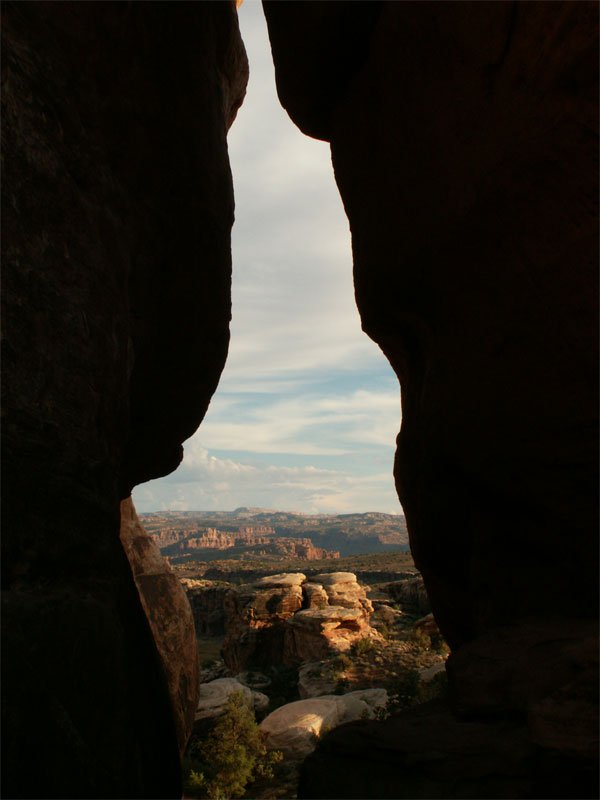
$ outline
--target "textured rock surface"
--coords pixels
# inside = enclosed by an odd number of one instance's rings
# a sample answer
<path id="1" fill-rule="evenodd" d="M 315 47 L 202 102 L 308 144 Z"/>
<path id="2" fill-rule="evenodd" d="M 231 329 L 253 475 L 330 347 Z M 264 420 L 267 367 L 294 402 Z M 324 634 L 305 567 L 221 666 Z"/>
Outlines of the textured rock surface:
<path id="1" fill-rule="evenodd" d="M 148 620 L 166 678 L 176 724 L 179 752 L 183 755 L 194 721 L 194 713 L 198 700 L 198 657 L 193 617 L 189 602 L 179 580 L 168 563 L 162 556 L 152 537 L 147 534 L 138 520 L 132 500 L 128 498 L 121 503 L 121 515 L 120 538 L 127 556 L 146 616 Z"/>
<path id="2" fill-rule="evenodd" d="M 386 586 L 385 591 L 389 594 L 391 598 L 402 606 L 402 610 L 415 614 L 426 614 L 431 610 L 431 605 L 423 579 L 419 577 L 395 581 Z"/>
<path id="3" fill-rule="evenodd" d="M 287 621 L 286 627 L 284 661 L 291 664 L 325 659 L 335 653 L 348 651 L 355 642 L 367 637 L 374 638 L 380 636 L 370 625 L 368 616 L 362 609 L 346 608 L 339 606 L 327 606 L 322 608 L 312 608 L 299 611 Z"/>
<path id="4" fill-rule="evenodd" d="M 342 606 L 348 608 L 361 609 L 370 614 L 373 610 L 372 604 L 365 593 L 367 588 L 358 584 L 356 574 L 348 572 L 335 572 L 322 574 L 312 577 L 310 581 L 322 586 L 327 596 L 329 606 Z"/>
<path id="5" fill-rule="evenodd" d="M 226 586 L 213 585 L 211 581 L 195 580 L 189 580 L 183 579 L 182 583 L 184 587 L 192 610 L 196 632 L 200 635 L 211 636 L 219 636 L 225 634 L 225 613 L 224 609 L 225 597 L 229 590 Z"/>
<path id="6" fill-rule="evenodd" d="M 223 657 L 228 667 L 235 673 L 249 666 L 259 669 L 282 663 L 290 666 L 327 657 L 333 653 L 348 650 L 355 641 L 368 636 L 378 637 L 377 632 L 368 625 L 372 608 L 364 587 L 358 584 L 354 573 L 335 573 L 319 575 L 308 581 L 303 573 L 287 573 L 257 579 L 254 583 L 231 589 L 225 596 L 226 637 L 223 647 Z M 341 604 L 330 605 L 334 601 Z"/>
<path id="7" fill-rule="evenodd" d="M 259 669 L 280 663 L 284 652 L 285 620 L 302 608 L 303 598 L 301 584 L 306 580 L 306 576 L 300 573 L 288 573 L 258 579 L 252 584 L 248 584 L 229 591 L 225 597 L 226 637 L 223 646 L 223 657 L 228 667 L 234 672 L 239 672 L 249 666 Z"/>
<path id="8" fill-rule="evenodd" d="M 591 797 L 596 775 L 590 764 L 575 757 L 560 758 L 557 751 L 542 751 L 533 744 L 517 722 L 508 719 L 483 722 L 457 719 L 441 702 L 433 701 L 382 722 L 355 722 L 333 731 L 304 764 L 298 796 L 308 798 L 330 797 L 334 785 L 336 798 L 380 798 L 386 800 L 425 798 L 495 798 L 502 800 L 509 798 L 558 798 Z"/>
<path id="9" fill-rule="evenodd" d="M 325 695 L 333 694 L 340 679 L 333 669 L 324 670 L 321 660 L 313 662 L 307 662 L 301 665 L 298 670 L 298 692 L 301 699 L 305 699 Z"/>
<path id="10" fill-rule="evenodd" d="M 200 684 L 198 702 L 195 715 L 196 720 L 212 719 L 221 715 L 224 711 L 229 698 L 232 694 L 239 693 L 243 695 L 249 704 L 257 711 L 264 711 L 268 705 L 269 701 L 267 696 L 250 688 L 234 678 L 220 678 L 207 683 Z"/>
<path id="11" fill-rule="evenodd" d="M 361 718 L 374 718 L 376 709 L 385 707 L 387 700 L 387 692 L 383 689 L 366 689 L 342 695 L 331 695 L 297 701 L 280 707 L 267 716 L 260 724 L 260 728 L 266 735 L 267 748 L 282 750 L 285 759 L 294 760 L 301 760 L 313 751 L 319 738 L 328 731 L 344 723 Z"/>
<path id="12" fill-rule="evenodd" d="M 387 724 L 394 743 L 376 746 L 377 725 L 370 726 L 368 748 L 354 747 L 354 733 L 336 732 L 335 766 L 322 758 L 319 797 L 412 797 L 487 796 L 491 797 L 590 796 L 589 761 L 575 762 L 558 728 L 579 730 L 578 716 L 590 717 L 595 705 L 587 679 L 573 682 L 561 669 L 550 669 L 541 682 L 545 693 L 533 708 L 514 710 L 510 698 L 526 677 L 531 628 L 546 631 L 535 647 L 552 664 L 570 663 L 580 677 L 592 669 L 586 648 L 567 645 L 561 631 L 597 617 L 596 336 L 597 259 L 597 6 L 585 3 L 265 3 L 280 99 L 302 131 L 331 141 L 334 170 L 352 231 L 356 296 L 364 330 L 380 345 L 401 380 L 403 416 L 395 467 L 396 482 L 407 519 L 415 564 L 423 575 L 437 622 L 456 655 L 450 686 L 474 716 L 490 716 L 477 687 L 485 684 L 484 670 L 495 675 L 493 721 L 475 723 L 471 749 L 471 730 L 451 717 L 419 716 L 415 745 L 431 750 L 426 730 L 439 728 L 452 750 L 429 785 L 428 765 L 414 757 L 409 771 L 403 765 L 413 751 L 399 719 Z M 506 725 L 508 740 L 524 748 L 501 757 L 495 743 Z M 458 779 L 462 735 L 473 766 Z M 389 764 L 373 784 L 369 759 L 384 762 L 389 751 Z M 522 753 L 544 740 L 532 761 Z M 349 25 L 351 45 L 338 41 Z M 369 783 L 352 782 L 361 768 Z M 501 629 L 508 625 L 514 630 L 507 641 Z"/>
<path id="13" fill-rule="evenodd" d="M 186 4 L 32 3 L 3 5 L 3 256 L 3 560 L 3 794 L 8 797 L 180 797 L 177 735 L 165 675 L 120 539 L 119 504 L 135 483 L 171 471 L 181 458 L 181 442 L 197 428 L 217 383 L 227 349 L 230 308 L 230 228 L 234 215 L 225 130 L 242 98 L 247 71 L 233 3 Z M 32 719 L 44 719 L 44 744 L 32 757 Z M 180 698 L 194 689 L 180 686 Z"/>

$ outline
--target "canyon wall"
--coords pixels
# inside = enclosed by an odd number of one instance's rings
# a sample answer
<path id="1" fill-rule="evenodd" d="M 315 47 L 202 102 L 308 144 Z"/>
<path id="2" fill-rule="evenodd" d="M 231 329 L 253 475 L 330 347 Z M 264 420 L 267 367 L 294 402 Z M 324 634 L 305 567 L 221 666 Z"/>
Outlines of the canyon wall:
<path id="1" fill-rule="evenodd" d="M 301 797 L 550 797 L 595 796 L 593 639 L 597 616 L 596 432 L 597 428 L 597 213 L 597 5 L 585 3 L 409 3 L 397 2 L 281 3 L 264 1 L 281 103 L 305 134 L 330 141 L 334 172 L 351 226 L 356 296 L 364 330 L 380 345 L 401 380 L 403 417 L 395 465 L 396 485 L 407 517 L 413 558 L 425 581 L 436 618 L 453 651 L 449 665 L 452 706 L 354 730 L 340 727 L 307 764 Z M 410 754 L 418 742 L 443 754 L 443 765 L 427 779 L 426 758 L 420 767 Z M 459 718 L 474 720 L 461 740 Z M 379 781 L 370 766 L 374 760 L 385 764 Z M 475 766 L 470 772 L 459 765 L 467 756 Z"/>
<path id="2" fill-rule="evenodd" d="M 182 457 L 182 443 L 199 425 L 219 378 L 228 347 L 230 308 L 230 231 L 233 220 L 233 195 L 225 134 L 243 98 L 248 73 L 234 2 L 192 3 L 3 3 L 3 238 L 3 526 L 3 789 L 6 797 L 181 797 L 179 757 L 197 690 L 190 652 L 173 665 L 179 685 L 163 666 L 171 632 L 165 616 L 162 645 L 155 642 L 157 616 L 148 620 L 140 595 L 161 583 L 163 610 L 176 607 L 181 598 L 171 580 L 151 573 L 152 555 L 138 546 L 137 585 L 120 540 L 120 502 L 136 483 L 173 471 Z M 130 509 L 125 524 L 136 527 Z"/>

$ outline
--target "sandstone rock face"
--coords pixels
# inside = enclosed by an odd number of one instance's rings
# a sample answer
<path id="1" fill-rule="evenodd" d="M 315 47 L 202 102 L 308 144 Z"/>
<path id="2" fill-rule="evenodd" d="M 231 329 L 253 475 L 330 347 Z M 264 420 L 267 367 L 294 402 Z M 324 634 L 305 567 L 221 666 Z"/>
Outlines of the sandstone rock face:
<path id="1" fill-rule="evenodd" d="M 376 631 L 370 627 L 368 617 L 362 610 L 347 608 L 340 606 L 327 606 L 322 608 L 312 608 L 299 611 L 287 621 L 284 660 L 289 663 L 299 663 L 303 661 L 318 661 L 326 658 L 336 652 L 347 652 L 355 642 L 366 637 L 378 637 Z"/>
<path id="2" fill-rule="evenodd" d="M 289 573 L 260 578 L 256 582 L 230 590 L 225 597 L 226 638 L 223 647 L 223 656 L 226 664 L 234 672 L 241 672 L 247 665 L 260 669 L 281 662 L 284 646 L 285 627 L 283 623 L 302 607 L 303 597 L 301 585 L 307 577 L 300 573 Z"/>
<path id="3" fill-rule="evenodd" d="M 323 608 L 329 604 L 329 597 L 326 591 L 322 585 L 309 581 L 303 584 L 303 594 L 305 599 L 304 602 L 307 608 Z"/>
<path id="4" fill-rule="evenodd" d="M 297 701 L 280 707 L 267 716 L 260 724 L 260 728 L 266 735 L 266 743 L 268 748 L 282 751 L 286 759 L 294 761 L 301 760 L 313 751 L 319 738 L 328 731 L 344 723 L 363 718 L 373 719 L 376 709 L 385 707 L 387 700 L 387 692 L 383 689 L 365 689 L 343 695 L 331 695 Z"/>
<path id="5" fill-rule="evenodd" d="M 233 217 L 233 197 L 225 134 L 243 95 L 247 67 L 233 3 L 181 5 L 34 3 L 3 6 L 3 417 L 3 794 L 13 797 L 180 797 L 178 740 L 167 678 L 120 538 L 120 502 L 137 482 L 168 473 L 181 459 L 181 443 L 198 427 L 219 378 L 227 350 L 230 309 L 230 229 Z M 44 746 L 31 769 L 31 719 L 44 719 Z M 173 666 L 182 678 L 179 701 L 194 694 L 184 662 Z M 164 634 L 179 636 L 179 623 L 164 621 Z M 144 584 L 164 580 L 143 572 Z M 188 715 L 181 704 L 180 724 Z"/>
<path id="6" fill-rule="evenodd" d="M 228 587 L 213 585 L 211 581 L 193 580 L 182 580 L 192 611 L 196 632 L 201 635 L 210 636 L 219 636 L 225 633 L 225 613 L 224 609 L 225 597 L 229 590 Z"/>
<path id="7" fill-rule="evenodd" d="M 311 579 L 315 584 L 322 586 L 328 598 L 328 604 L 332 606 L 342 606 L 348 608 L 364 609 L 365 612 L 370 613 L 373 611 L 373 607 L 366 594 L 366 588 L 358 583 L 355 573 L 343 572 L 336 572 L 323 574 L 315 576 Z"/>
<path id="8" fill-rule="evenodd" d="M 577 715 L 595 705 L 587 679 L 575 682 L 559 668 L 544 675 L 544 699 L 515 713 L 510 699 L 526 678 L 531 629 L 546 632 L 536 646 L 554 664 L 571 663 L 581 677 L 588 673 L 587 651 L 568 645 L 561 632 L 563 621 L 575 631 L 597 616 L 597 504 L 596 500 L 597 344 L 597 176 L 594 166 L 597 124 L 597 5 L 565 2 L 549 4 L 380 3 L 288 4 L 264 2 L 281 102 L 305 133 L 330 141 L 335 174 L 352 232 L 356 297 L 364 330 L 383 348 L 402 385 L 402 422 L 395 467 L 396 485 L 406 514 L 415 564 L 424 577 L 435 618 L 456 656 L 450 678 L 451 690 L 465 701 L 473 691 L 470 714 L 482 720 L 464 728 L 447 710 L 388 722 L 376 757 L 377 724 L 369 727 L 368 746 L 359 745 L 362 734 L 340 730 L 327 746 L 332 765 L 319 761 L 323 783 L 302 796 L 448 797 L 471 791 L 480 796 L 552 797 L 594 796 L 589 761 L 574 762 L 565 743 L 554 749 L 559 727 L 578 729 Z M 404 767 L 418 742 L 430 750 L 427 727 L 448 741 L 449 753 L 428 778 L 429 765 Z M 382 759 L 391 740 L 390 769 L 376 783 L 353 781 L 368 759 Z M 484 698 L 476 689 L 488 667 L 495 676 L 493 721 Z M 542 726 L 548 723 L 548 737 L 535 765 L 526 760 Z M 505 724 L 509 729 L 504 763 L 495 745 Z M 467 753 L 473 767 L 453 784 Z M 414 723 L 419 733 L 409 746 L 408 732 Z M 508 625 L 512 647 L 503 645 Z"/>
<path id="9" fill-rule="evenodd" d="M 359 585 L 353 573 L 320 574 L 308 582 L 302 573 L 288 573 L 260 578 L 253 583 L 230 590 L 225 597 L 226 637 L 223 647 L 223 657 L 229 668 L 236 672 L 250 666 L 259 669 L 282 663 L 292 667 L 306 661 L 320 660 L 333 653 L 347 651 L 359 638 L 380 636 L 368 623 L 372 606 L 366 595 L 365 588 Z M 333 600 L 339 605 L 329 605 Z"/>
<path id="10" fill-rule="evenodd" d="M 154 639 L 166 678 L 176 724 L 179 752 L 183 755 L 194 721 L 194 713 L 198 700 L 198 657 L 193 617 L 189 602 L 179 580 L 170 566 L 161 555 L 156 544 L 139 523 L 132 500 L 128 498 L 121 503 L 121 519 L 120 536 Z"/>

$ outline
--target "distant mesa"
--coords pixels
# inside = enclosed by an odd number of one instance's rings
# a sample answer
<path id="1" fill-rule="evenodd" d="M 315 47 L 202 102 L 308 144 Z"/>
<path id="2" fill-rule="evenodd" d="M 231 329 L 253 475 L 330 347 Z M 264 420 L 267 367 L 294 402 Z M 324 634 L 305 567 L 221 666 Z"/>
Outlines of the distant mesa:
<path id="1" fill-rule="evenodd" d="M 408 551 L 408 536 L 404 516 L 376 512 L 338 515 L 309 515 L 249 507 L 239 507 L 233 511 L 157 512 L 140 515 L 147 531 L 157 538 L 161 552 L 169 557 L 173 563 L 192 557 L 206 561 L 222 558 L 223 550 L 229 559 L 250 555 L 295 558 L 309 560 L 337 558 L 367 553 Z"/>

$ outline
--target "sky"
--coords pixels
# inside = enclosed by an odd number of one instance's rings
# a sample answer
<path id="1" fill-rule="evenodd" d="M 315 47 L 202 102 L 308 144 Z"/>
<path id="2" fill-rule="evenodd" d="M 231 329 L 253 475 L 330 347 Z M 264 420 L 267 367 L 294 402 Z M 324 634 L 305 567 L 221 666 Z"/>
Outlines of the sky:
<path id="1" fill-rule="evenodd" d="M 354 298 L 349 225 L 335 183 L 328 144 L 308 138 L 295 127 L 277 100 L 270 48 L 260 0 L 246 0 L 239 10 L 240 26 L 250 64 L 249 90 L 228 137 L 236 203 L 236 219 L 232 233 L 233 277 L 232 292 L 233 316 L 229 356 L 216 393 L 197 433 L 184 444 L 184 461 L 175 473 L 137 487 L 132 494 L 138 511 L 177 510 L 232 510 L 242 505 L 308 513 L 344 513 L 373 511 L 401 513 L 392 475 L 395 440 L 400 424 L 400 396 L 397 379 L 378 347 L 362 332 Z"/>

